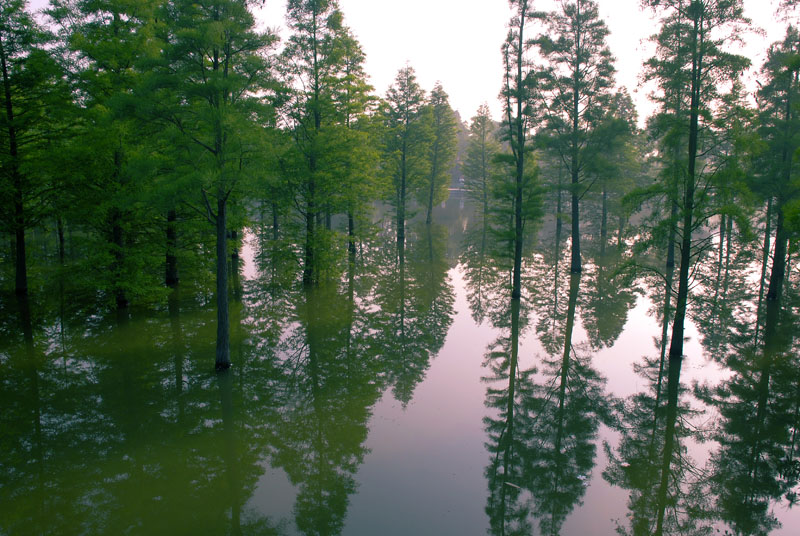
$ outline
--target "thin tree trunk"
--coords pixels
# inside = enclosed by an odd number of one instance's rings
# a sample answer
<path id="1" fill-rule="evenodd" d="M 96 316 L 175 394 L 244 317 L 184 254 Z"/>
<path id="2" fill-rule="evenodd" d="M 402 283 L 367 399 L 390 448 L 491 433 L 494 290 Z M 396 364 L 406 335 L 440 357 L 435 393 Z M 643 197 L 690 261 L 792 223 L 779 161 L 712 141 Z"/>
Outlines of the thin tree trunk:
<path id="1" fill-rule="evenodd" d="M 608 204 L 607 199 L 608 195 L 607 190 L 604 183 L 602 194 L 602 207 L 600 241 L 600 255 L 603 256 L 605 255 L 606 244 L 607 240 L 607 232 Z"/>
<path id="2" fill-rule="evenodd" d="M 681 248 L 681 261 L 679 271 L 679 285 L 668 359 L 668 382 L 667 386 L 668 404 L 665 437 L 660 486 L 658 492 L 658 513 L 656 535 L 662 536 L 669 474 L 675 438 L 674 437 L 681 367 L 682 367 L 685 320 L 687 310 L 692 239 L 696 163 L 698 142 L 698 123 L 699 117 L 701 73 L 704 64 L 701 50 L 703 37 L 699 20 L 695 18 L 692 39 L 692 68 L 688 150 L 688 167 L 684 194 Z"/>
<path id="3" fill-rule="evenodd" d="M 174 289 L 179 283 L 177 259 L 176 253 L 177 249 L 177 232 L 176 228 L 177 214 L 176 209 L 172 209 L 167 212 L 166 243 L 166 259 L 165 282 L 166 286 Z"/>
<path id="4" fill-rule="evenodd" d="M 8 137 L 8 148 L 10 160 L 9 164 L 13 193 L 15 248 L 15 290 L 17 295 L 26 295 L 28 291 L 25 233 L 25 222 L 22 177 L 19 167 L 18 143 L 11 91 L 11 83 L 8 69 L 5 45 L 0 38 L 0 66 L 2 70 L 5 112 L 7 125 L 6 133 Z"/>
<path id="5" fill-rule="evenodd" d="M 228 290 L 228 266 L 227 243 L 227 218 L 226 214 L 227 204 L 224 191 L 220 191 L 218 199 L 218 211 L 216 217 L 216 227 L 217 241 L 216 245 L 217 261 L 216 289 L 217 311 L 217 335 L 215 369 L 220 370 L 227 369 L 231 366 L 229 343 L 230 336 Z"/>
<path id="6" fill-rule="evenodd" d="M 59 262 L 62 267 L 64 265 L 65 257 L 65 241 L 63 220 L 60 214 L 56 218 L 57 229 Z"/>
<path id="7" fill-rule="evenodd" d="M 767 201 L 767 208 L 765 220 L 765 226 L 764 241 L 762 249 L 762 264 L 759 285 L 759 293 L 757 309 L 757 315 L 755 339 L 756 343 L 758 342 L 759 334 L 762 321 L 762 309 L 764 296 L 766 276 L 767 267 L 769 262 L 771 246 L 771 231 L 772 209 L 772 197 L 770 196 Z"/>
<path id="8" fill-rule="evenodd" d="M 232 243 L 231 252 L 231 271 L 230 273 L 234 300 L 240 300 L 242 291 L 240 277 L 239 233 L 235 230 L 230 231 Z"/>

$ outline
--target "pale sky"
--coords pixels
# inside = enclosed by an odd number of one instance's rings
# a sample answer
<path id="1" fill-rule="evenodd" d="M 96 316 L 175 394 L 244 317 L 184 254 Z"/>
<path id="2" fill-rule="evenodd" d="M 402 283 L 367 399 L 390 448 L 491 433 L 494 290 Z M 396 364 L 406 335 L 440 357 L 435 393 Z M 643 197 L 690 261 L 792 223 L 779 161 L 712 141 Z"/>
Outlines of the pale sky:
<path id="1" fill-rule="evenodd" d="M 429 92 L 438 80 L 450 97 L 451 104 L 468 122 L 482 102 L 487 102 L 497 120 L 501 110 L 498 98 L 502 80 L 502 66 L 500 49 L 505 37 L 510 13 L 507 0 L 402 0 L 390 2 L 375 0 L 338 0 L 347 25 L 353 30 L 366 54 L 366 70 L 377 94 L 383 96 L 400 68 L 408 62 L 416 71 L 419 83 Z M 609 45 L 616 59 L 617 85 L 627 87 L 637 105 L 641 121 L 653 111 L 647 97 L 650 89 L 638 87 L 642 62 L 652 53 L 652 46 L 647 40 L 657 29 L 650 13 L 640 10 L 640 0 L 599 0 L 600 14 L 610 28 Z M 777 0 L 744 0 L 746 14 L 765 34 L 750 33 L 742 36 L 747 45 L 745 49 L 733 50 L 752 58 L 755 70 L 762 64 L 768 44 L 781 39 L 785 32 L 785 24 L 777 20 L 775 14 Z M 286 0 L 267 0 L 266 5 L 256 13 L 260 23 L 266 26 L 278 27 L 284 24 Z M 556 0 L 534 0 L 535 9 L 548 10 L 556 6 Z M 48 0 L 33 0 L 29 3 L 35 8 L 43 7 Z M 754 88 L 753 71 L 746 76 L 746 86 Z"/>
<path id="2" fill-rule="evenodd" d="M 383 96 L 400 68 L 408 62 L 415 70 L 421 86 L 429 91 L 439 80 L 450 97 L 451 105 L 460 112 L 462 119 L 469 120 L 483 101 L 488 103 L 496 120 L 501 109 L 498 97 L 502 79 L 501 45 L 505 39 L 510 13 L 507 0 L 404 0 L 393 2 L 382 2 L 374 0 L 338 0 L 346 23 L 353 30 L 366 54 L 366 68 L 377 93 Z M 600 14 L 610 29 L 609 46 L 616 59 L 617 84 L 628 88 L 637 105 L 641 121 L 653 110 L 647 99 L 649 88 L 638 88 L 642 63 L 653 51 L 648 39 L 658 28 L 650 14 L 640 9 L 640 0 L 599 0 Z M 753 33 L 743 36 L 749 47 L 737 51 L 751 58 L 756 69 L 762 64 L 767 45 L 782 38 L 786 27 L 775 19 L 776 0 L 744 0 L 746 14 L 756 26 L 766 30 L 766 37 Z M 258 15 L 262 22 L 272 27 L 284 24 L 285 0 L 268 0 L 268 4 Z M 552 10 L 557 2 L 553 0 L 534 0 L 535 9 Z"/>

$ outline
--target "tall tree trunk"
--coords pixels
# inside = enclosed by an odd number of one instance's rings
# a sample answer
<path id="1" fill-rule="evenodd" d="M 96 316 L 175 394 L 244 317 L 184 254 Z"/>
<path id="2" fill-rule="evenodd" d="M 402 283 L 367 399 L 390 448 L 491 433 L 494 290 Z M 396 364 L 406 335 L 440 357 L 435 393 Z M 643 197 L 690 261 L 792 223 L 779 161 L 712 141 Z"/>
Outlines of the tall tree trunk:
<path id="1" fill-rule="evenodd" d="M 758 342 L 759 334 L 762 321 L 762 309 L 765 289 L 766 273 L 770 257 L 771 243 L 772 198 L 771 195 L 767 201 L 767 207 L 765 219 L 765 225 L 764 240 L 762 250 L 762 256 L 761 271 L 759 283 L 759 294 L 757 306 L 757 316 L 755 338 L 756 343 Z"/>
<path id="2" fill-rule="evenodd" d="M 309 183 L 309 198 L 307 202 L 305 218 L 306 224 L 305 257 L 304 261 L 303 280 L 304 285 L 312 285 L 315 281 L 315 241 L 316 209 L 314 200 L 315 190 L 315 185 L 312 178 Z"/>
<path id="3" fill-rule="evenodd" d="M 176 227 L 177 217 L 177 213 L 175 209 L 171 209 L 167 213 L 166 240 L 166 258 L 165 281 L 166 286 L 174 289 L 178 285 L 179 281 L 177 259 L 176 253 L 177 249 L 177 231 Z"/>
<path id="4" fill-rule="evenodd" d="M 230 233 L 232 242 L 231 253 L 231 273 L 230 271 L 233 295 L 233 296 L 236 301 L 241 299 L 242 290 L 240 278 L 240 261 L 239 248 L 240 240 L 238 231 L 232 230 Z"/>
<path id="5" fill-rule="evenodd" d="M 602 207 L 600 237 L 600 255 L 603 256 L 605 255 L 606 244 L 607 240 L 607 229 L 608 207 L 608 201 L 607 203 L 608 193 L 606 187 L 604 183 L 602 194 Z"/>
<path id="6" fill-rule="evenodd" d="M 562 229 L 562 209 L 562 188 L 561 169 L 559 165 L 558 180 L 556 210 L 556 236 L 560 236 Z"/>
<path id="7" fill-rule="evenodd" d="M 7 125 L 6 134 L 8 138 L 8 148 L 10 160 L 9 166 L 13 192 L 15 248 L 15 290 L 17 295 L 26 295 L 28 290 L 25 233 L 25 222 L 23 192 L 23 179 L 19 166 L 18 143 L 11 91 L 11 83 L 7 63 L 6 46 L 0 38 L 0 66 L 2 70 L 5 112 Z"/>
<path id="8" fill-rule="evenodd" d="M 125 249 L 124 232 L 121 221 L 122 217 L 118 209 L 113 209 L 111 217 L 111 240 L 113 256 L 113 263 L 114 291 L 117 310 L 125 309 L 129 304 L 128 298 L 122 285 L 123 270 L 125 261 Z"/>
<path id="9" fill-rule="evenodd" d="M 432 161 L 432 167 L 430 177 L 430 182 L 429 187 L 426 220 L 426 224 L 430 225 L 432 222 L 432 218 L 433 204 L 435 192 L 435 179 L 438 172 L 438 149 L 437 142 L 434 142 L 434 145 Z"/>
<path id="10" fill-rule="evenodd" d="M 58 248 L 59 262 L 62 267 L 64 265 L 65 257 L 65 241 L 63 220 L 60 214 L 56 218 L 57 230 L 58 244 Z"/>
<path id="11" fill-rule="evenodd" d="M 692 240 L 696 163 L 698 143 L 698 127 L 700 100 L 700 89 L 703 65 L 702 44 L 704 30 L 699 19 L 695 18 L 693 22 L 692 47 L 691 101 L 690 108 L 688 150 L 688 166 L 684 193 L 681 247 L 681 261 L 679 271 L 679 286 L 669 352 L 667 393 L 668 399 L 667 417 L 660 486 L 658 492 L 658 513 L 656 535 L 662 536 L 669 471 L 675 439 L 674 437 L 681 367 L 683 358 L 683 344 L 688 298 Z"/>
<path id="12" fill-rule="evenodd" d="M 579 135 L 580 71 L 580 56 L 576 55 L 573 67 L 572 106 L 572 121 L 570 165 L 571 183 L 572 234 L 571 274 L 580 273 L 582 269 L 580 251 L 580 233 L 579 194 Z M 581 51 L 580 33 L 576 32 L 576 40 L 575 49 Z M 581 2 L 575 4 L 578 12 L 576 17 L 580 18 L 580 12 Z"/>
<path id="13" fill-rule="evenodd" d="M 231 370 L 220 370 L 217 374 L 217 378 L 222 412 L 224 443 L 224 453 L 228 485 L 228 495 L 231 506 L 231 526 L 230 535 L 235 536 L 241 535 L 241 483 L 239 465 L 239 460 L 237 455 L 235 422 L 233 396 L 233 375 Z"/>
<path id="14" fill-rule="evenodd" d="M 229 368 L 231 364 L 229 342 L 230 336 L 229 315 L 228 282 L 227 226 L 227 202 L 224 191 L 220 191 L 218 195 L 218 209 L 216 219 L 216 228 L 217 240 L 216 244 L 217 262 L 216 289 L 217 313 L 217 335 L 215 369 L 220 370 Z"/>
<path id="15" fill-rule="evenodd" d="M 348 251 L 354 261 L 356 251 L 355 226 L 355 221 L 353 211 L 349 209 L 348 214 Z"/>
<path id="16" fill-rule="evenodd" d="M 401 175 L 400 188 L 398 194 L 397 219 L 397 238 L 398 244 L 404 244 L 405 238 L 405 211 L 407 180 L 407 165 L 406 158 L 407 147 L 404 139 L 402 150 L 401 159 Z"/>
<path id="17" fill-rule="evenodd" d="M 276 202 L 272 200 L 272 236 L 273 240 L 279 240 L 279 225 L 278 206 Z"/>
<path id="18" fill-rule="evenodd" d="M 524 37 L 524 26 L 527 9 L 527 2 L 522 2 L 517 40 L 517 69 L 515 85 L 516 85 L 517 113 L 515 122 L 516 132 L 512 132 L 512 145 L 516 134 L 516 163 L 514 209 L 514 255 L 512 281 L 512 299 L 521 299 L 521 268 L 523 237 L 523 226 L 522 211 L 525 146 L 524 103 L 523 54 L 525 42 Z"/>

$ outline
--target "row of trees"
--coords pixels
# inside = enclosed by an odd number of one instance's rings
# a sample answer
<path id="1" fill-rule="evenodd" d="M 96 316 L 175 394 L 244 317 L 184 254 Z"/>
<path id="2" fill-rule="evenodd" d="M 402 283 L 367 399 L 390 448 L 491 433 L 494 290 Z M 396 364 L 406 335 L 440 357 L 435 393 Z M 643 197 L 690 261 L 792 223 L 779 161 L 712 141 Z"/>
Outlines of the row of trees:
<path id="1" fill-rule="evenodd" d="M 456 150 L 456 120 L 443 87 L 437 83 L 429 95 L 419 87 L 412 67 L 402 68 L 384 100 L 374 96 L 363 69 L 364 55 L 334 0 L 288 1 L 286 19 L 291 34 L 280 51 L 275 34 L 257 31 L 250 3 L 243 0 L 183 1 L 53 0 L 44 13 L 45 27 L 27 9 L 23 0 L 4 3 L 0 20 L 0 43 L 5 111 L 2 122 L 2 226 L 12 237 L 16 294 L 28 294 L 29 253 L 26 248 L 31 232 L 56 232 L 60 266 L 76 274 L 74 291 L 110 299 L 117 309 L 160 299 L 181 280 L 202 281 L 209 272 L 215 273 L 218 326 L 216 364 L 223 368 L 229 365 L 228 291 L 238 283 L 238 250 L 248 217 L 272 215 L 274 237 L 302 244 L 303 281 L 311 285 L 319 282 L 319 259 L 332 253 L 344 235 L 352 252 L 374 201 L 383 200 L 395 207 L 399 241 L 403 240 L 409 202 L 424 208 L 430 224 L 433 206 L 445 197 Z M 336 216 L 347 218 L 345 231 L 336 225 Z M 217 258 L 212 270 L 207 258 Z"/>

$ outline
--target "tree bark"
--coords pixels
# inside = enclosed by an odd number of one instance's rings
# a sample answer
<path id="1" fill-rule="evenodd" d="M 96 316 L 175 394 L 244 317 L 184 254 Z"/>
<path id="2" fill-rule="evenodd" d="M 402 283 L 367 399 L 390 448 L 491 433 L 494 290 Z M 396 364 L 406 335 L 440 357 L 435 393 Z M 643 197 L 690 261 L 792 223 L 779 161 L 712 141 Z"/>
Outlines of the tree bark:
<path id="1" fill-rule="evenodd" d="M 179 283 L 177 260 L 176 252 L 177 248 L 177 232 L 176 228 L 177 214 L 176 209 L 172 209 L 167 212 L 166 243 L 166 258 L 165 281 L 166 286 L 174 289 Z"/>
<path id="2" fill-rule="evenodd" d="M 216 227 L 217 241 L 216 245 L 217 261 L 216 290 L 217 312 L 217 335 L 215 369 L 220 370 L 227 369 L 231 366 L 229 343 L 230 336 L 228 290 L 227 227 L 226 207 L 227 202 L 224 191 L 220 191 L 217 204 Z"/>
<path id="3" fill-rule="evenodd" d="M 0 66 L 2 70 L 5 112 L 7 124 L 8 147 L 10 159 L 10 171 L 13 187 L 14 221 L 15 249 L 15 291 L 17 295 L 26 295 L 28 290 L 25 233 L 25 223 L 23 192 L 23 179 L 19 166 L 18 144 L 11 90 L 11 83 L 8 69 L 5 45 L 0 38 Z"/>

